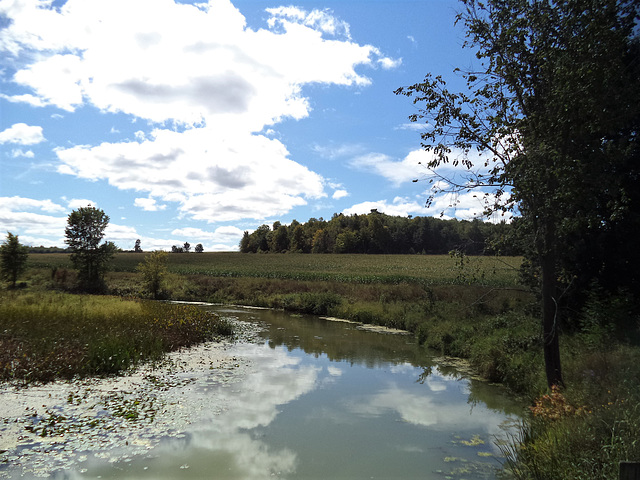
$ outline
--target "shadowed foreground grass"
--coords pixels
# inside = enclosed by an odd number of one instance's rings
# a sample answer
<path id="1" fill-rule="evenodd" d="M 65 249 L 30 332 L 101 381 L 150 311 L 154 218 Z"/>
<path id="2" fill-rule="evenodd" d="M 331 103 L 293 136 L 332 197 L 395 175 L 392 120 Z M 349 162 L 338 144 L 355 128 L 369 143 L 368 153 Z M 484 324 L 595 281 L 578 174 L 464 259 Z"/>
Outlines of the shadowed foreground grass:
<path id="1" fill-rule="evenodd" d="M 143 361 L 160 359 L 163 353 L 212 339 L 219 335 L 231 335 L 233 331 L 230 323 L 193 306 L 168 304 L 148 301 L 39 291 L 31 292 L 7 291 L 0 293 L 0 380 L 37 381 L 44 382 L 76 376 L 115 374 Z"/>

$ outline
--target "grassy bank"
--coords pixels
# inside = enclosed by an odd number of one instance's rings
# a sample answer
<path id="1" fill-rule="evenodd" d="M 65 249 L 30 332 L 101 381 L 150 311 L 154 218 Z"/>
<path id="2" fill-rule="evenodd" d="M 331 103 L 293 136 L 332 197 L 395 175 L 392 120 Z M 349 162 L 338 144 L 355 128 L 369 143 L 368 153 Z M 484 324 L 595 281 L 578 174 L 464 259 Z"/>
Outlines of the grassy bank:
<path id="1" fill-rule="evenodd" d="M 253 305 L 337 317 L 409 330 L 424 344 L 442 354 L 467 358 L 481 375 L 489 380 L 505 384 L 528 401 L 532 408 L 513 444 L 505 446 L 508 468 L 519 478 L 553 479 L 604 478 L 617 479 L 618 460 L 640 460 L 640 348 L 637 343 L 638 319 L 625 319 L 626 330 L 616 330 L 612 325 L 613 310 L 603 303 L 597 311 L 585 312 L 585 324 L 592 327 L 563 332 L 560 339 L 566 387 L 562 392 L 547 392 L 544 373 L 538 304 L 533 294 L 518 285 L 519 258 L 451 258 L 447 256 L 285 255 L 203 254 L 169 254 L 169 275 L 161 293 L 164 298 Z M 24 277 L 26 284 L 64 290 L 72 287 L 75 275 L 69 268 L 66 254 L 30 256 L 31 269 Z M 145 254 L 120 254 L 114 261 L 115 271 L 108 275 L 107 282 L 112 294 L 122 296 L 146 296 L 134 269 Z M 606 319 L 604 323 L 589 320 L 594 316 Z M 626 315 L 625 309 L 617 308 L 617 315 Z"/>
<path id="2" fill-rule="evenodd" d="M 0 291 L 0 380 L 25 382 L 36 381 L 49 381 L 60 378 L 118 373 L 139 362 L 159 359 L 163 353 L 210 339 L 218 335 L 231 335 L 232 325 L 194 307 L 111 297 L 101 297 L 35 290 L 37 291 Z"/>

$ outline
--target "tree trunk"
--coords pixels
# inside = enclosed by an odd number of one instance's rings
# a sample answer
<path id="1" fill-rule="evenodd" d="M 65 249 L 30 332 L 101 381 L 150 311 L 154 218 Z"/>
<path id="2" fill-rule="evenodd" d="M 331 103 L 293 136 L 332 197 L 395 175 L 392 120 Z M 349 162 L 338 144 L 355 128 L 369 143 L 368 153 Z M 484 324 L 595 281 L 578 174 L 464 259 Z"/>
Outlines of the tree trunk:
<path id="1" fill-rule="evenodd" d="M 552 249 L 549 246 L 553 244 L 546 241 L 546 251 L 542 252 L 541 264 L 542 286 L 542 316 L 545 368 L 548 386 L 564 386 L 562 377 L 559 346 L 558 331 L 558 323 L 559 319 L 556 295 L 557 284 L 555 267 L 556 265 L 555 256 Z M 545 236 L 554 234 L 548 228 Z"/>

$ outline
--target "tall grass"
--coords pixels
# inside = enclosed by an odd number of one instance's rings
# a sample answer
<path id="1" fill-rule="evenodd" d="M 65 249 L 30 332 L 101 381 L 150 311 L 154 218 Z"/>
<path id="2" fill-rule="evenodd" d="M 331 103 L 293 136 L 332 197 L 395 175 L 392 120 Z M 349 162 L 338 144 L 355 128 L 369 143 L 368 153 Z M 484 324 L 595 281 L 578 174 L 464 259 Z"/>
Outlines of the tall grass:
<path id="1" fill-rule="evenodd" d="M 585 368 L 577 376 L 573 371 L 567 376 L 570 383 L 565 391 L 555 390 L 538 398 L 531 408 L 531 413 L 523 422 L 517 436 L 503 448 L 507 460 L 506 465 L 517 479 L 606 479 L 617 480 L 620 461 L 640 461 L 640 353 L 637 348 L 619 346 L 594 358 L 589 355 L 584 359 L 574 359 L 571 366 Z"/>
<path id="2" fill-rule="evenodd" d="M 159 359 L 164 352 L 232 333 L 232 328 L 229 323 L 195 307 L 118 298 L 68 294 L 56 292 L 11 292 L 0 292 L 0 380 L 49 381 L 58 378 L 69 378 L 75 376 L 114 374 L 142 361 Z"/>

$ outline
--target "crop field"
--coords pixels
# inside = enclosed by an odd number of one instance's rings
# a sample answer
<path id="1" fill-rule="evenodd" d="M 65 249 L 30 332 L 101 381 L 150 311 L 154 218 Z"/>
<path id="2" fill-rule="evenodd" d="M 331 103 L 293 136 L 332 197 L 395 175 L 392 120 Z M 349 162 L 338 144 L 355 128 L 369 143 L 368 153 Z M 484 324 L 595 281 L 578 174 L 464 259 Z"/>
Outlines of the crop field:
<path id="1" fill-rule="evenodd" d="M 491 286 L 515 286 L 518 282 L 518 269 L 522 261 L 522 257 L 451 257 L 447 255 L 369 255 L 329 254 L 244 254 L 232 252 L 216 253 L 193 253 L 169 254 L 168 265 L 171 272 L 184 275 L 195 274 L 217 277 L 243 277 L 284 279 L 306 281 L 326 281 L 365 284 L 382 284 L 417 283 L 425 285 L 476 284 Z M 29 266 L 35 268 L 71 268 L 68 254 L 33 254 L 29 256 Z M 144 259 L 145 253 L 118 253 L 112 262 L 112 270 L 123 272 L 134 272 L 137 265 Z"/>

